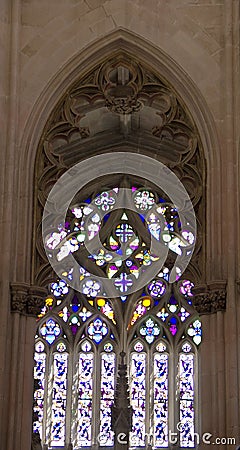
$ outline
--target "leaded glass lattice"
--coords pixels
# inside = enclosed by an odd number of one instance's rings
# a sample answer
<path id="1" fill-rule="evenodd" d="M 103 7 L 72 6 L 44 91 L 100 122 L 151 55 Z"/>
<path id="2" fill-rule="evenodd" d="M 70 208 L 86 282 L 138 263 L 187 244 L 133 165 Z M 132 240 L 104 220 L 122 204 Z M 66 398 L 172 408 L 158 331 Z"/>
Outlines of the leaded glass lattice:
<path id="1" fill-rule="evenodd" d="M 48 447 L 63 448 L 71 441 L 74 450 L 98 445 L 102 448 L 114 446 L 114 435 L 111 425 L 111 407 L 113 403 L 120 352 L 124 350 L 127 354 L 130 400 L 133 412 L 130 439 L 130 448 L 140 448 L 151 443 L 156 449 L 169 447 L 169 423 L 174 428 L 180 419 L 183 423 L 183 428 L 180 432 L 179 441 L 182 447 L 192 447 L 196 420 L 196 399 L 194 377 L 196 350 L 202 337 L 201 323 L 193 308 L 193 281 L 189 278 L 182 279 L 181 263 L 177 266 L 175 283 L 169 284 L 170 273 L 176 257 L 190 251 L 195 239 L 191 229 L 182 229 L 178 211 L 163 194 L 149 188 L 129 184 L 130 202 L 135 209 L 113 210 L 121 191 L 120 187 L 104 188 L 101 192 L 90 195 L 86 200 L 77 197 L 70 206 L 66 222 L 47 234 L 45 243 L 50 255 L 56 254 L 59 261 L 68 261 L 68 256 L 73 254 L 79 263 L 78 273 L 69 263 L 62 272 L 62 276 L 49 284 L 49 293 L 38 319 L 36 339 L 34 376 L 37 383 L 34 395 L 34 432 L 39 435 L 42 443 Z M 142 286 L 137 284 L 159 260 L 161 255 L 154 252 L 151 246 L 151 239 L 163 243 L 169 254 L 163 266 Z M 76 275 L 80 284 L 80 290 L 75 290 L 69 285 Z M 112 281 L 111 295 L 106 294 L 105 279 Z M 179 343 L 185 338 L 184 349 Z M 176 391 L 179 395 L 176 407 Z"/>
<path id="2" fill-rule="evenodd" d="M 194 417 L 195 413 L 194 409 L 194 356 L 192 353 L 188 354 L 181 353 L 179 357 L 179 383 L 180 405 L 180 421 L 181 425 L 180 430 L 180 443 L 181 447 L 189 448 L 195 446 L 194 439 Z"/>
<path id="3" fill-rule="evenodd" d="M 153 385 L 154 393 L 154 420 L 153 418 L 154 426 L 154 447 L 168 447 L 168 381 L 168 354 L 164 353 L 155 353 L 153 362 L 154 366 L 154 387 Z"/>
<path id="4" fill-rule="evenodd" d="M 78 378 L 78 395 L 77 428 L 77 435 L 78 437 L 77 442 L 78 446 L 91 446 L 92 426 L 92 410 L 93 388 L 93 379 L 94 357 L 93 353 L 82 353 L 82 351 L 79 355 Z"/>
<path id="5" fill-rule="evenodd" d="M 145 406 L 146 402 L 146 353 L 134 353 L 131 355 L 130 370 L 130 394 L 131 404 L 133 408 L 132 426 L 132 430 L 130 439 L 131 445 L 138 447 L 144 446 L 145 440 L 145 432 L 146 410 Z"/>
<path id="6" fill-rule="evenodd" d="M 50 441 L 52 446 L 63 446 L 65 443 L 66 410 L 67 388 L 68 357 L 67 353 L 62 353 L 61 351 L 54 354 L 53 369 L 53 380 L 51 388 L 52 392 L 51 403 L 51 421 L 50 425 L 51 431 L 51 437 Z"/>

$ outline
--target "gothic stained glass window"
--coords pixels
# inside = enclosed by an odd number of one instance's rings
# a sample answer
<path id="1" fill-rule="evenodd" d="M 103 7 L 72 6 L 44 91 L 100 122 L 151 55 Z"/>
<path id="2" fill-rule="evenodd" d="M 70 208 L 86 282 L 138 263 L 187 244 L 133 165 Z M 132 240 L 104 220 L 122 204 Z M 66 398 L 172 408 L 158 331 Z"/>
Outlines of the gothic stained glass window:
<path id="1" fill-rule="evenodd" d="M 59 262 L 66 261 L 66 265 L 60 277 L 49 284 L 49 293 L 38 319 L 35 353 L 34 432 L 39 434 L 42 443 L 48 447 L 63 448 L 71 442 L 74 450 L 95 445 L 108 448 L 114 446 L 114 434 L 111 428 L 111 407 L 113 403 L 118 361 L 123 341 L 127 355 L 130 399 L 133 411 L 130 444 L 132 448 L 144 447 L 148 442 L 155 448 L 167 448 L 169 444 L 169 430 L 177 431 L 176 426 L 180 420 L 179 442 L 182 448 L 192 447 L 196 421 L 196 368 L 197 348 L 201 341 L 201 323 L 194 309 L 191 277 L 182 279 L 181 259 L 175 270 L 176 278 L 173 284 L 168 283 L 175 258 L 191 251 L 195 239 L 189 223 L 189 229 L 182 229 L 178 211 L 163 194 L 150 189 L 130 185 L 132 209 L 114 210 L 121 189 L 115 186 L 88 197 L 88 201 L 76 198 L 70 207 L 66 222 L 47 234 L 45 244 L 49 254 L 56 257 Z M 149 268 L 159 261 L 160 255 L 151 248 L 151 239 L 162 243 L 168 250 L 169 256 L 154 276 L 143 285 L 139 284 Z M 68 261 L 69 255 L 73 255 L 79 263 L 77 276 L 80 288 L 75 290 L 69 286 L 76 272 Z M 110 293 L 106 291 L 105 279 L 112 282 Z M 176 405 L 176 391 L 178 396 Z"/>

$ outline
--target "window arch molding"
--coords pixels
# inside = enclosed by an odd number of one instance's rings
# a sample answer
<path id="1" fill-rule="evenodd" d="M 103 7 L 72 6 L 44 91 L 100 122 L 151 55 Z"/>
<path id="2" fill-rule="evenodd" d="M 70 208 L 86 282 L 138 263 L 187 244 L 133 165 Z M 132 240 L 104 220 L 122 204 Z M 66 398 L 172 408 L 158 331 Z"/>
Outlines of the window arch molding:
<path id="1" fill-rule="evenodd" d="M 182 68 L 170 57 L 160 49 L 147 41 L 127 30 L 119 29 L 108 34 L 88 46 L 67 63 L 63 64 L 63 69 L 56 73 L 36 101 L 31 111 L 22 136 L 20 146 L 23 150 L 20 156 L 20 173 L 25 175 L 19 181 L 21 196 L 18 203 L 19 207 L 18 218 L 23 228 L 31 233 L 32 221 L 31 214 L 23 216 L 22 211 L 27 210 L 26 205 L 33 201 L 32 190 L 34 175 L 35 160 L 38 154 L 42 152 L 42 143 L 46 128 L 46 117 L 50 117 L 60 102 L 63 94 L 78 78 L 80 73 L 85 73 L 87 67 L 92 67 L 99 58 L 106 58 L 120 48 L 132 55 L 138 55 L 139 60 L 146 61 L 148 66 L 164 76 L 176 90 L 186 104 L 197 127 L 203 147 L 207 165 L 213 167 L 219 167 L 220 162 L 218 149 L 220 145 L 215 125 L 207 104 L 200 91 Z M 211 226 L 211 218 L 217 217 L 216 204 L 211 201 L 210 191 L 220 192 L 221 181 L 218 169 L 208 182 L 208 200 L 207 227 Z M 209 240 L 206 247 L 209 256 L 206 260 L 214 260 L 214 254 L 218 255 L 220 242 Z M 32 252 L 31 241 L 26 241 L 27 253 L 30 259 Z M 30 282 L 34 285 L 34 276 L 32 272 Z M 25 279 L 29 279 L 28 272 Z M 212 234 L 206 233 L 207 237 Z M 221 279 L 221 273 L 218 278 Z"/>
<path id="2" fill-rule="evenodd" d="M 72 122 L 72 117 L 68 117 L 67 121 L 70 126 L 69 130 L 64 129 L 62 134 L 64 135 L 63 140 L 66 143 L 57 147 L 52 146 L 51 138 L 55 138 L 54 132 L 55 122 L 59 109 L 52 122 L 53 126 L 52 128 L 50 124 L 49 130 L 45 130 L 41 144 L 41 149 L 44 153 L 44 158 L 41 160 L 40 152 L 37 162 L 39 173 L 37 179 L 40 187 L 38 200 L 42 206 L 46 198 L 46 194 L 54 180 L 56 180 L 65 169 L 73 164 L 80 155 L 76 156 L 76 142 L 81 143 L 82 145 L 82 151 L 80 157 L 85 159 L 87 146 L 93 146 L 97 142 L 93 139 L 91 144 L 91 137 L 88 133 L 87 127 L 83 124 L 82 128 L 80 125 Z M 196 138 L 196 145 L 195 150 L 197 149 L 199 159 L 202 164 L 200 172 L 195 171 L 196 180 L 203 172 L 205 164 L 200 141 L 198 141 L 197 132 L 190 116 L 186 113 L 185 104 L 183 108 L 183 103 L 171 89 L 168 84 L 164 84 L 164 80 L 159 78 L 158 81 L 163 83 L 163 91 L 165 88 L 170 97 L 170 91 L 175 97 L 178 107 L 182 111 L 178 118 L 178 120 L 185 111 L 186 122 L 189 124 L 185 125 L 188 132 L 190 127 L 190 134 L 192 139 Z M 51 281 L 51 275 L 47 266 L 44 262 L 44 255 L 40 240 L 36 239 L 38 253 L 37 258 L 37 262 L 35 266 L 35 283 L 42 285 L 46 285 L 46 281 Z M 115 149 L 134 149 L 137 155 L 138 147 L 131 136 L 127 147 L 121 136 L 117 136 L 116 142 L 112 142 L 112 138 L 108 141 L 107 131 L 104 137 L 105 146 L 100 142 L 99 146 L 97 150 L 101 152 L 106 150 L 110 145 Z M 156 139 L 162 136 L 162 125 L 168 135 L 167 139 L 171 140 L 172 136 L 171 135 L 171 127 L 165 126 L 164 119 L 161 126 L 156 125 L 152 140 L 153 144 L 147 146 L 146 141 L 142 147 L 141 151 L 151 155 L 156 148 Z M 180 178 L 185 179 L 186 184 L 189 182 L 187 174 L 178 162 L 174 161 L 173 166 L 174 169 Z M 120 53 L 118 56 L 120 62 L 125 69 L 129 69 L 128 65 L 124 66 L 124 57 L 129 62 L 129 54 Z M 71 133 L 80 133 L 79 140 L 68 142 L 68 131 Z M 71 114 L 71 107 L 68 107 L 67 103 L 68 99 L 65 98 L 63 102 L 65 107 L 64 114 Z M 200 204 L 205 194 L 202 192 L 196 194 L 196 205 Z M 196 272 L 192 271 L 199 282 L 202 275 L 196 268 Z M 105 98 L 104 89 L 102 91 L 102 101 L 109 102 L 109 98 Z M 78 86 L 75 85 L 70 95 L 74 95 L 74 90 L 78 92 Z M 36 217 L 36 226 L 41 208 L 41 207 L 40 208 Z M 64 158 L 69 149 L 70 158 Z M 188 161 L 191 157 L 185 159 L 185 163 L 188 164 Z M 201 178 L 200 186 L 204 185 Z M 100 68 L 95 69 L 95 75 Z M 203 260 L 201 264 L 201 269 L 203 269 Z M 200 208 L 199 219 L 202 213 Z M 100 69 L 104 68 L 104 64 L 102 64 Z M 155 72 L 152 77 L 157 77 Z M 103 108 L 106 108 L 106 102 L 104 104 Z M 45 185 L 46 190 L 41 188 Z M 199 245 L 199 251 L 200 253 L 201 244 Z M 125 127 L 123 134 L 127 131 Z M 188 136 L 189 139 L 188 144 L 190 141 L 190 136 Z M 191 153 L 191 147 L 188 152 Z M 158 157 L 161 159 L 162 154 Z M 138 64 L 142 66 L 142 62 Z M 91 78 L 91 74 L 89 74 L 89 78 Z M 82 86 L 80 83 L 80 91 Z M 47 177 L 50 173 L 50 178 Z M 168 157 L 164 159 L 167 161 Z M 120 144 L 119 141 L 123 140 Z M 184 165 L 183 161 L 180 162 Z M 109 103 L 107 107 L 109 109 Z M 121 123 L 120 125 L 124 127 Z"/>

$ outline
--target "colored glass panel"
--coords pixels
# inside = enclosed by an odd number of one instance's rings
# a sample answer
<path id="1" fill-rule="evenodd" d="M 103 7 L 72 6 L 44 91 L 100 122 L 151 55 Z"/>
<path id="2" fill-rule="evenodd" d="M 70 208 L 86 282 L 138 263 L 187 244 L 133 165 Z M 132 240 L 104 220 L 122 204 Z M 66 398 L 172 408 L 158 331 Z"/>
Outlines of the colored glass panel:
<path id="1" fill-rule="evenodd" d="M 67 283 L 63 280 L 58 280 L 57 282 L 53 283 L 50 285 L 50 289 L 54 296 L 58 298 L 59 297 L 61 297 L 65 295 L 69 292 L 69 289 Z"/>
<path id="2" fill-rule="evenodd" d="M 44 402 L 45 372 L 46 374 L 46 354 L 44 351 L 44 345 L 41 343 L 37 343 L 35 347 L 36 350 L 34 356 L 34 362 L 35 360 L 34 369 L 34 376 L 35 384 L 37 387 L 34 392 L 34 410 L 33 408 L 34 413 L 33 432 L 35 433 L 39 433 L 41 440 L 42 438 L 43 424 Z"/>
<path id="3" fill-rule="evenodd" d="M 141 191 L 137 191 L 134 195 L 134 201 L 136 208 L 142 211 L 146 211 L 151 208 L 152 208 L 155 202 L 155 197 L 152 191 L 142 190 Z"/>
<path id="4" fill-rule="evenodd" d="M 151 318 L 149 318 L 140 329 L 140 334 L 145 337 L 145 340 L 150 344 L 152 343 L 157 336 L 159 336 L 160 332 L 160 328 L 158 324 L 154 322 Z"/>
<path id="5" fill-rule="evenodd" d="M 127 223 L 122 223 L 118 225 L 116 229 L 116 235 L 120 240 L 123 243 L 125 243 L 134 236 L 133 228 Z"/>
<path id="6" fill-rule="evenodd" d="M 55 340 L 61 333 L 61 330 L 59 324 L 52 319 L 50 318 L 44 323 L 40 329 L 40 333 L 45 340 L 51 345 Z"/>
<path id="7" fill-rule="evenodd" d="M 92 410 L 93 388 L 93 353 L 80 353 L 79 356 L 78 381 L 78 400 L 77 423 L 77 445 L 80 447 L 91 446 L 92 434 L 92 429 L 91 425 L 92 421 Z"/>
<path id="8" fill-rule="evenodd" d="M 114 434 L 111 428 L 111 408 L 114 398 L 114 389 L 115 367 L 115 354 L 109 352 L 101 354 L 101 388 L 100 411 L 100 446 L 112 446 L 114 443 Z"/>
<path id="9" fill-rule="evenodd" d="M 99 318 L 98 318 L 93 321 L 93 323 L 92 321 L 88 327 L 88 333 L 90 338 L 94 340 L 97 344 L 101 342 L 103 338 L 103 337 L 107 335 L 108 331 L 107 325 Z"/>
<path id="10" fill-rule="evenodd" d="M 202 326 L 200 320 L 196 319 L 192 324 L 191 323 L 187 331 L 188 335 L 192 337 L 193 341 L 196 345 L 199 345 L 201 343 L 202 335 Z"/>
<path id="11" fill-rule="evenodd" d="M 93 279 L 89 279 L 82 283 L 82 293 L 88 296 L 95 297 L 100 293 L 101 289 L 101 284 L 97 281 Z"/>
<path id="12" fill-rule="evenodd" d="M 181 425 L 180 430 L 180 447 L 194 447 L 194 381 L 194 355 L 181 353 L 179 356 L 179 380 L 180 402 L 180 417 L 179 417 Z"/>
<path id="13" fill-rule="evenodd" d="M 146 353 L 131 353 L 130 372 L 130 397 L 131 405 L 133 409 L 132 422 L 132 430 L 130 434 L 130 442 L 132 446 L 136 447 L 145 445 L 145 427 L 146 413 L 145 409 L 146 397 Z"/>
<path id="14" fill-rule="evenodd" d="M 67 389 L 67 382 L 68 360 L 68 353 L 54 353 L 53 370 L 52 397 L 51 408 L 51 445 L 57 447 L 65 445 L 65 421 L 66 411 Z"/>
<path id="15" fill-rule="evenodd" d="M 113 208 L 114 205 L 116 201 L 116 195 L 112 192 L 104 191 L 106 192 L 102 192 L 99 196 L 98 195 L 94 202 L 102 211 L 108 211 Z"/>
<path id="16" fill-rule="evenodd" d="M 153 385 L 154 393 L 154 446 L 158 448 L 161 447 L 168 447 L 168 355 L 163 353 L 158 354 L 154 354 L 154 387 Z"/>
<path id="17" fill-rule="evenodd" d="M 164 294 L 166 290 L 166 288 L 165 283 L 160 280 L 153 280 L 148 286 L 148 290 L 150 295 L 156 298 L 161 298 Z"/>

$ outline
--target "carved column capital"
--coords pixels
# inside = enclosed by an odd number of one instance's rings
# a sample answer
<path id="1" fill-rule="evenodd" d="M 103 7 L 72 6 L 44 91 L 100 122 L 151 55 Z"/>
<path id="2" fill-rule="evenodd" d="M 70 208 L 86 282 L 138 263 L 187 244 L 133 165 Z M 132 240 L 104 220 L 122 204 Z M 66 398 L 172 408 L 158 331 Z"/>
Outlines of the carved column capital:
<path id="1" fill-rule="evenodd" d="M 30 286 L 29 289 L 28 301 L 27 310 L 28 315 L 36 317 L 40 313 L 43 306 L 44 306 L 44 302 L 47 295 L 47 290 L 44 288 L 36 286 Z"/>
<path id="2" fill-rule="evenodd" d="M 47 294 L 47 289 L 37 286 L 31 286 L 26 283 L 11 283 L 10 290 L 11 288 L 11 311 L 17 313 L 36 317 L 40 312 L 42 307 L 44 306 L 44 300 Z"/>
<path id="3" fill-rule="evenodd" d="M 29 286 L 25 283 L 12 283 L 11 286 L 11 311 L 13 312 L 17 312 L 21 314 L 26 314 L 27 308 L 28 292 Z"/>
<path id="4" fill-rule="evenodd" d="M 199 314 L 211 314 L 215 313 L 219 311 L 226 311 L 226 293 L 227 295 L 226 286 L 226 281 L 214 281 L 200 286 L 196 286 L 193 290 L 194 296 L 193 300 L 193 304 L 195 308 Z"/>

